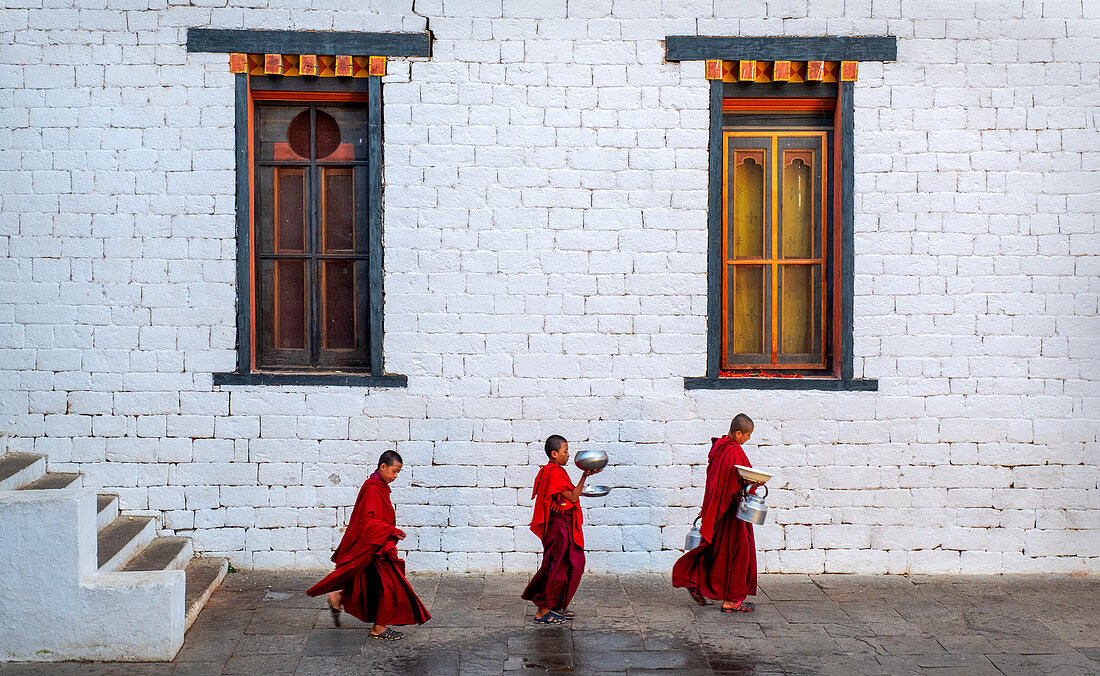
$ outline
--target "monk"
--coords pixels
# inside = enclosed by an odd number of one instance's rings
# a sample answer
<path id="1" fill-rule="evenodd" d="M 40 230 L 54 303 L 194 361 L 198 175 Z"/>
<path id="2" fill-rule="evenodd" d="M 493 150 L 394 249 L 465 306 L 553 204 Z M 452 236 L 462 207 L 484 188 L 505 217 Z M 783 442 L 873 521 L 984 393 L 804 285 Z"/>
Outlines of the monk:
<path id="1" fill-rule="evenodd" d="M 705 489 L 701 512 L 701 545 L 684 554 L 674 565 L 672 579 L 674 587 L 685 587 L 698 605 L 710 605 L 706 599 L 722 600 L 722 613 L 748 613 L 754 611 L 754 604 L 746 601 L 746 597 L 756 593 L 757 579 L 756 554 L 752 524 L 736 518 L 742 487 L 751 487 L 748 492 L 755 492 L 756 484 L 742 480 L 734 465 L 752 466 L 741 446 L 750 439 L 754 426 L 750 418 L 742 413 L 733 418 L 728 436 L 713 439 L 708 461 Z"/>
<path id="2" fill-rule="evenodd" d="M 567 608 L 578 587 L 585 565 L 582 517 L 579 501 L 586 479 L 602 470 L 584 471 L 575 487 L 564 468 L 569 458 L 568 440 L 559 435 L 551 435 L 545 442 L 545 451 L 549 461 L 536 476 L 532 497 L 535 501 L 533 517 L 530 528 L 542 541 L 544 547 L 543 562 L 523 593 L 522 598 L 536 604 L 535 624 L 563 624 L 575 616 Z"/>
<path id="3" fill-rule="evenodd" d="M 388 625 L 424 624 L 431 617 L 412 589 L 404 574 L 404 561 L 397 556 L 396 542 L 405 538 L 405 532 L 395 527 L 395 513 L 391 501 L 389 484 L 396 479 L 403 465 L 401 456 L 394 451 L 386 451 L 381 456 L 376 470 L 363 485 L 359 493 L 345 533 L 332 558 L 336 565 L 336 570 L 308 590 L 310 597 L 327 593 L 334 624 L 340 627 L 340 608 L 366 623 L 373 623 L 369 636 L 375 639 L 391 641 L 403 639 L 403 634 L 392 629 Z"/>

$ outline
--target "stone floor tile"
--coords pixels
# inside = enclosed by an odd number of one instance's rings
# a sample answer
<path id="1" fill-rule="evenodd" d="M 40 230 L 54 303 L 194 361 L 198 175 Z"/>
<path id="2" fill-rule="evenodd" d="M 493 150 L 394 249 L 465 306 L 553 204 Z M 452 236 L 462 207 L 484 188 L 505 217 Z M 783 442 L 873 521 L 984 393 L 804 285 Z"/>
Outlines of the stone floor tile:
<path id="1" fill-rule="evenodd" d="M 308 634 L 300 653 L 305 657 L 326 657 L 350 655 L 360 655 L 368 638 L 368 630 L 336 629 L 315 629 Z"/>
<path id="2" fill-rule="evenodd" d="M 275 674 L 292 673 L 296 670 L 299 659 L 298 655 L 291 656 L 285 655 L 233 655 L 225 664 L 222 671 L 223 674 Z"/>
<path id="3" fill-rule="evenodd" d="M 306 642 L 306 636 L 282 634 L 245 634 L 239 641 L 234 651 L 235 655 L 282 654 L 288 655 L 292 654 L 296 656 L 300 654 Z"/>
<path id="4" fill-rule="evenodd" d="M 214 674 L 221 674 L 224 667 L 224 661 L 213 661 L 211 662 L 181 662 L 174 665 L 174 670 L 171 672 L 172 676 L 210 676 Z"/>

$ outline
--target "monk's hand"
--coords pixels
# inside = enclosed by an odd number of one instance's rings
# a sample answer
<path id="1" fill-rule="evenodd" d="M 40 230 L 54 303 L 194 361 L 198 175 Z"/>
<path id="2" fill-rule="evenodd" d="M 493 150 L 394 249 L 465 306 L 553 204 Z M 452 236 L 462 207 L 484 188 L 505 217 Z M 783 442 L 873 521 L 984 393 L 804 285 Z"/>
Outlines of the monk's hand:
<path id="1" fill-rule="evenodd" d="M 398 540 L 402 540 L 405 539 L 406 535 L 403 531 L 399 529 L 395 529 L 394 537 Z"/>

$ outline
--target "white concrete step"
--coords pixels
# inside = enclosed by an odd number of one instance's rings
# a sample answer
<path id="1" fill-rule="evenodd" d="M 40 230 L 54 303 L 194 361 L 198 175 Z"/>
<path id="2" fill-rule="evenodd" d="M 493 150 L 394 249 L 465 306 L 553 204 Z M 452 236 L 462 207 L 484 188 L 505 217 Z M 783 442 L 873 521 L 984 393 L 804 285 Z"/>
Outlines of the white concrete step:
<path id="1" fill-rule="evenodd" d="M 14 490 L 25 484 L 30 483 L 46 474 L 46 461 L 45 456 L 30 453 L 10 452 L 0 456 L 0 490 Z"/>
<path id="2" fill-rule="evenodd" d="M 138 552 L 151 543 L 156 536 L 156 522 L 153 517 L 143 516 L 119 516 L 97 532 L 97 559 L 99 572 L 114 572 L 120 569 Z"/>
<path id="3" fill-rule="evenodd" d="M 228 571 L 228 560 L 221 558 L 193 558 L 185 569 L 186 579 L 185 605 L 187 609 L 185 627 L 189 629 L 212 594 L 221 583 Z"/>
<path id="4" fill-rule="evenodd" d="M 56 472 L 47 472 L 42 476 L 31 482 L 22 485 L 16 490 L 55 490 L 80 488 L 82 485 L 82 476 L 78 473 Z"/>
<path id="5" fill-rule="evenodd" d="M 119 516 L 119 501 L 117 495 L 109 494 L 97 494 L 97 531 L 102 529 Z"/>
<path id="6" fill-rule="evenodd" d="M 189 538 L 170 536 L 172 537 L 157 537 L 147 546 L 136 554 L 121 568 L 119 572 L 151 571 L 162 570 L 184 570 L 192 558 L 193 552 L 192 544 Z"/>

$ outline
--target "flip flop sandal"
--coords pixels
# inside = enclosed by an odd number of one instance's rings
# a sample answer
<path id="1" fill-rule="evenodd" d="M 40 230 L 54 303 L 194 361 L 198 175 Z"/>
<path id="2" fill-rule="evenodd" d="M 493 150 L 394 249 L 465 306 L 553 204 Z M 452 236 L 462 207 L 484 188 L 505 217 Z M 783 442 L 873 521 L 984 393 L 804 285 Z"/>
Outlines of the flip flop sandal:
<path id="1" fill-rule="evenodd" d="M 536 617 L 533 623 L 540 624 L 556 625 L 565 624 L 567 620 L 551 611 L 549 612 L 541 618 Z"/>
<path id="2" fill-rule="evenodd" d="M 688 588 L 688 592 L 696 603 L 700 606 L 712 605 L 712 602 L 703 597 L 698 588 Z"/>
<path id="3" fill-rule="evenodd" d="M 404 639 L 404 634 L 388 628 L 385 631 L 379 634 L 369 633 L 370 638 L 375 639 L 389 641 L 394 641 Z"/>
<path id="4" fill-rule="evenodd" d="M 749 613 L 754 612 L 755 607 L 753 603 L 742 601 L 738 605 L 728 608 L 723 606 L 720 612 L 727 613 Z"/>
<path id="5" fill-rule="evenodd" d="M 575 617 L 575 613 L 571 611 L 565 610 L 553 610 L 550 611 L 567 620 L 573 620 Z"/>

